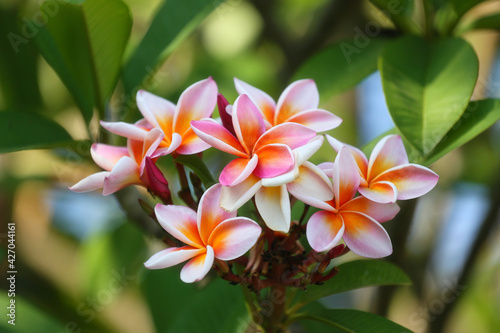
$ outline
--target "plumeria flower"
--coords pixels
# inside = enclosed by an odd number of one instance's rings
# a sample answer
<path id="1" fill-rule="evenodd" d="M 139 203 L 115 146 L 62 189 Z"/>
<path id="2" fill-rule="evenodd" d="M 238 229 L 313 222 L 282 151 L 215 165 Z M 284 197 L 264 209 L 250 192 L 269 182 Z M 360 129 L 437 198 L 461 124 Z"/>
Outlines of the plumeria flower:
<path id="1" fill-rule="evenodd" d="M 332 147 L 338 152 L 345 146 L 355 159 L 361 178 L 360 186 L 358 190 L 360 194 L 373 201 L 381 203 L 393 203 L 397 200 L 403 200 L 412 199 L 423 195 L 430 191 L 437 183 L 439 176 L 431 170 L 425 167 L 415 164 L 410 164 L 401 137 L 397 135 L 389 135 L 380 140 L 374 148 L 368 160 L 362 151 L 352 146 L 343 143 L 327 135 L 327 139 Z M 327 171 L 331 168 L 331 164 L 323 164 L 322 168 Z"/>
<path id="2" fill-rule="evenodd" d="M 85 192 L 103 188 L 102 194 L 107 195 L 111 194 L 127 186 L 135 184 L 149 185 L 150 180 L 155 178 L 147 173 L 153 170 L 149 165 L 146 169 L 146 159 L 150 158 L 156 150 L 164 138 L 163 132 L 159 129 L 154 129 L 146 133 L 143 141 L 131 140 L 130 138 L 126 147 L 120 147 L 96 143 L 91 146 L 91 155 L 96 164 L 107 171 L 99 172 L 89 176 L 79 182 L 69 189 L 75 192 Z"/>
<path id="3" fill-rule="evenodd" d="M 102 126 L 111 132 L 129 138 L 140 141 L 144 140 L 145 135 L 153 128 L 159 128 L 165 133 L 164 137 L 155 153 L 155 157 L 173 153 L 185 155 L 198 153 L 210 147 L 209 145 L 197 137 L 189 125 L 191 121 L 210 117 L 214 109 L 217 98 L 217 86 L 214 80 L 210 78 L 195 83 L 186 89 L 181 95 L 177 105 L 175 105 L 169 101 L 143 90 L 137 92 L 136 100 L 138 107 L 144 118 L 140 120 L 135 124 L 130 124 L 122 122 L 107 122 L 101 121 Z"/>
<path id="4" fill-rule="evenodd" d="M 299 178 L 287 185 L 290 192 L 298 199 L 312 206 L 322 209 L 312 215 L 307 224 L 306 234 L 308 241 L 313 249 L 318 252 L 329 251 L 342 239 L 352 252 L 365 257 L 378 258 L 387 256 L 392 253 L 392 246 L 389 236 L 380 223 L 391 219 L 399 212 L 399 207 L 395 204 L 382 204 L 371 201 L 362 196 L 355 197 L 360 181 L 360 177 L 354 160 L 347 148 L 342 148 L 336 158 L 332 169 L 333 185 L 324 172 L 318 167 L 308 162 L 303 165 Z M 324 201 L 320 198 L 327 193 L 331 193 L 333 199 L 329 201 Z"/>
<path id="5" fill-rule="evenodd" d="M 235 78 L 234 80 L 236 89 L 239 94 L 247 94 L 263 115 L 266 128 L 270 128 L 277 125 L 287 122 L 293 122 L 301 124 L 310 128 L 318 132 L 326 131 L 335 128 L 341 124 L 342 119 L 328 111 L 324 110 L 318 108 L 319 100 L 319 94 L 315 83 L 312 79 L 307 79 L 296 81 L 289 85 L 283 92 L 276 103 L 273 98 L 263 91 Z"/>
<path id="6" fill-rule="evenodd" d="M 255 195 L 255 202 L 257 210 L 268 227 L 275 231 L 288 232 L 291 224 L 291 208 L 287 185 L 299 177 L 303 168 L 301 167 L 321 146 L 324 140 L 324 136 L 316 136 L 305 145 L 293 150 L 295 160 L 295 164 L 292 170 L 282 175 L 270 178 L 259 178 L 252 175 L 239 184 L 231 187 L 223 186 L 220 204 L 222 208 L 231 211 L 238 209 Z M 330 192 L 318 192 L 316 196 L 325 201 L 330 200 L 334 197 Z"/>
<path id="7" fill-rule="evenodd" d="M 166 205 L 156 204 L 155 213 L 160 224 L 167 232 L 186 245 L 181 247 L 168 248 L 153 255 L 144 265 L 150 269 L 160 269 L 173 266 L 185 261 L 190 261 L 182 268 L 180 277 L 183 282 L 189 283 L 201 280 L 208 272 L 214 263 L 215 259 L 226 261 L 235 259 L 245 254 L 256 242 L 261 233 L 261 227 L 251 219 L 243 217 L 236 217 L 236 212 L 227 212 L 219 207 L 221 185 L 217 184 L 208 189 L 202 196 L 197 213 L 193 210 L 184 206 Z"/>
<path id="8" fill-rule="evenodd" d="M 286 175 L 295 168 L 296 162 L 293 150 L 306 145 L 317 134 L 313 130 L 297 123 L 286 123 L 275 126 L 266 131 L 264 120 L 258 109 L 247 95 L 240 95 L 236 100 L 232 109 L 232 124 L 236 137 L 222 125 L 212 119 L 207 119 L 192 122 L 192 128 L 199 137 L 214 147 L 222 151 L 238 156 L 238 158 L 229 163 L 222 171 L 218 181 L 225 187 L 233 187 L 238 186 L 235 191 L 228 193 L 224 190 L 221 202 L 222 207 L 231 211 L 237 209 L 253 196 L 262 185 L 261 179 L 271 179 Z M 265 196 L 273 210 L 279 208 L 282 203 L 275 200 L 285 197 L 282 189 L 276 189 L 271 193 L 267 193 Z M 289 227 L 289 222 L 285 225 L 279 220 L 265 219 L 267 225 L 274 230 L 287 231 Z M 246 200 L 237 200 L 236 204 L 231 207 L 225 205 L 228 195 L 233 197 L 230 199 L 241 198 Z"/>

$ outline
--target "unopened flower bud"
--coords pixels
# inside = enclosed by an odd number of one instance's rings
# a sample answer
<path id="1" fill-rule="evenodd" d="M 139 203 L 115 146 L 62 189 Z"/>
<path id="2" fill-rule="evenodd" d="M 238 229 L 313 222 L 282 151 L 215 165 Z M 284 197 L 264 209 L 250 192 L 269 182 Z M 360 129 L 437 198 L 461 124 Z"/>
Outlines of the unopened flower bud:
<path id="1" fill-rule="evenodd" d="M 235 136 L 236 136 L 233 125 L 232 120 L 232 116 L 227 110 L 228 105 L 229 107 L 229 103 L 227 100 L 223 95 L 219 93 L 217 97 L 217 102 L 220 118 L 221 116 L 222 125 L 230 132 Z"/>
<path id="2" fill-rule="evenodd" d="M 143 175 L 141 179 L 148 188 L 154 195 L 158 197 L 166 204 L 172 204 L 171 193 L 168 187 L 168 183 L 163 174 L 155 164 L 150 157 L 146 157 L 145 162 L 145 166 Z"/>

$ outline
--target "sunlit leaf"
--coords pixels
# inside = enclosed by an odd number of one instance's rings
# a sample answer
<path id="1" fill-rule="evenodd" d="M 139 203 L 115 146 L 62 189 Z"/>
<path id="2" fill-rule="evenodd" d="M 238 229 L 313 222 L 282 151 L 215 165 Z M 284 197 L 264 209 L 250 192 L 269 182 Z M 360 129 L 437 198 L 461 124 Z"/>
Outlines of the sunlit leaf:
<path id="1" fill-rule="evenodd" d="M 347 309 L 327 309 L 316 302 L 304 307 L 305 313 L 299 316 L 301 324 L 305 326 L 309 332 L 321 332 L 338 333 L 342 332 L 355 333 L 373 333 L 386 332 L 403 333 L 411 331 L 400 325 L 386 318 L 370 313 L 357 310 Z"/>
<path id="2" fill-rule="evenodd" d="M 16 111 L 2 111 L 0 114 L 0 153 L 12 152 L 20 150 L 33 149 L 49 148 L 68 144 L 73 140 L 64 128 L 57 123 L 38 114 L 20 112 Z"/>
<path id="3" fill-rule="evenodd" d="M 435 28 L 439 31 L 444 35 L 449 35 L 452 30 L 457 24 L 462 17 L 472 8 L 478 4 L 483 2 L 487 0 L 449 0 L 445 1 L 438 1 L 441 6 L 437 6 L 435 16 Z"/>
<path id="4" fill-rule="evenodd" d="M 487 129 L 500 119 L 500 100 L 496 99 L 488 99 L 484 100 L 471 102 L 462 116 L 432 152 L 425 162 L 425 164 L 430 164 L 437 160 L 449 152 L 463 145 Z"/>
<path id="5" fill-rule="evenodd" d="M 500 30 L 500 12 L 492 15 L 482 17 L 467 24 L 457 28 L 456 35 L 460 35 L 468 31 L 480 29 L 491 30 Z"/>
<path id="6" fill-rule="evenodd" d="M 385 47 L 379 60 L 379 67 L 381 72 L 383 87 L 390 114 L 397 128 L 410 143 L 425 156 L 429 154 L 459 119 L 467 106 L 475 86 L 478 74 L 478 61 L 475 53 L 471 46 L 463 40 L 458 38 L 449 38 L 430 43 L 420 37 L 404 37 L 390 44 Z"/>
<path id="7" fill-rule="evenodd" d="M 193 30 L 210 11 L 215 8 L 216 3 L 211 0 L 165 0 L 156 13 L 148 30 L 127 63 L 123 70 L 122 75 L 126 93 L 129 94 L 136 89 L 141 88 L 144 79 L 155 72 L 157 65 L 161 64 L 166 57 L 173 51 L 180 41 L 189 35 Z"/>
<path id="8" fill-rule="evenodd" d="M 389 19 L 391 19 L 398 28 L 403 31 L 412 34 L 421 34 L 422 30 L 421 26 L 417 22 L 414 17 L 415 7 L 415 0 L 402 0 L 398 1 L 388 0 L 370 0 L 373 4 L 377 6 Z"/>
<path id="9" fill-rule="evenodd" d="M 294 74 L 294 80 L 305 78 L 314 78 L 321 96 L 326 96 L 343 92 L 353 87 L 377 69 L 377 60 L 382 48 L 386 43 L 388 39 L 376 38 L 367 38 L 357 43 L 352 40 L 346 40 L 332 44 L 309 58 L 299 70 Z"/>
<path id="10" fill-rule="evenodd" d="M 356 260 L 339 265 L 337 275 L 320 286 L 310 286 L 307 290 L 300 294 L 299 303 L 306 304 L 327 296 L 364 287 L 378 285 L 409 285 L 411 282 L 407 275 L 399 268 L 391 263 L 379 260 Z"/>

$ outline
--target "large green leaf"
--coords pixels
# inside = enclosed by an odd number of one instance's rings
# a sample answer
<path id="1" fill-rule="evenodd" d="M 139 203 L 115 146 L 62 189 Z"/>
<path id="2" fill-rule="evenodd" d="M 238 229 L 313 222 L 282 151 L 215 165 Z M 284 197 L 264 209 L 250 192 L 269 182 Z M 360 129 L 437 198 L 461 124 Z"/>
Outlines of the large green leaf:
<path id="1" fill-rule="evenodd" d="M 463 145 L 487 129 L 500 119 L 500 100 L 496 99 L 488 99 L 484 100 L 471 102 L 462 116 L 459 120 L 441 141 L 427 158 L 425 164 L 431 164 L 449 152 Z"/>
<path id="2" fill-rule="evenodd" d="M 27 111 L 35 111 L 39 109 L 41 104 L 41 97 L 39 89 L 37 71 L 38 53 L 34 44 L 29 40 L 36 32 L 23 21 L 23 26 L 19 28 L 18 21 L 18 13 L 20 9 L 17 6 L 7 9 L 0 6 L 0 41 L 0 90 L 3 96 L 4 108 Z"/>
<path id="3" fill-rule="evenodd" d="M 33 149 L 48 148 L 69 143 L 72 139 L 65 129 L 57 123 L 40 115 L 32 113 L 27 113 L 15 111 L 2 111 L 0 114 L 0 153 L 10 152 L 29 149 Z"/>
<path id="4" fill-rule="evenodd" d="M 414 17 L 415 7 L 415 0 L 402 0 L 398 1 L 388 0 L 370 0 L 373 4 L 377 6 L 389 19 L 391 19 L 398 28 L 403 31 L 412 34 L 422 34 L 422 28 L 417 22 Z"/>
<path id="5" fill-rule="evenodd" d="M 396 126 L 411 144 L 425 156 L 429 154 L 459 119 L 467 106 L 475 86 L 478 74 L 478 61 L 475 53 L 471 46 L 463 40 L 458 38 L 450 38 L 429 43 L 425 39 L 417 37 L 404 37 L 390 44 L 385 47 L 379 60 L 379 67 L 381 72 L 383 87 L 389 111 Z"/>
<path id="6" fill-rule="evenodd" d="M 204 287 L 194 284 L 188 284 L 181 282 L 178 268 L 169 268 L 161 270 L 153 270 L 147 272 L 141 285 L 147 300 L 157 332 L 166 332 L 185 333 L 194 332 L 240 332 L 239 328 L 247 323 L 248 319 L 241 290 L 239 287 L 230 285 L 226 282 L 217 278 Z"/>
<path id="7" fill-rule="evenodd" d="M 377 60 L 382 48 L 386 43 L 388 39 L 376 38 L 374 39 L 366 38 L 361 45 L 355 43 L 351 40 L 346 40 L 332 44 L 308 59 L 294 75 L 294 80 L 305 78 L 314 78 L 321 96 L 340 93 L 353 87 L 377 69 Z"/>
<path id="8" fill-rule="evenodd" d="M 338 266 L 339 271 L 337 275 L 320 286 L 311 286 L 299 296 L 299 304 L 306 304 L 327 296 L 364 287 L 378 285 L 407 285 L 412 282 L 407 275 L 398 267 L 388 262 L 377 260 L 358 260 L 345 263 Z"/>
<path id="9" fill-rule="evenodd" d="M 460 35 L 468 31 L 479 29 L 500 30 L 500 13 L 496 13 L 491 15 L 482 17 L 476 20 L 464 25 L 458 27 L 455 33 L 456 35 Z"/>
<path id="10" fill-rule="evenodd" d="M 327 309 L 317 303 L 313 303 L 304 308 L 307 312 L 296 317 L 306 328 L 308 332 L 320 332 L 339 333 L 343 332 L 354 333 L 377 333 L 381 332 L 390 333 L 392 332 L 397 333 L 412 332 L 400 325 L 393 322 L 386 318 L 370 313 L 357 310 L 347 309 Z"/>
<path id="11" fill-rule="evenodd" d="M 128 7 L 120 0 L 92 0 L 80 1 L 76 4 L 50 0 L 42 3 L 40 10 L 47 13 L 55 13 L 48 22 L 45 28 L 41 28 L 35 39 L 40 51 L 49 64 L 53 67 L 74 98 L 87 122 L 92 118 L 94 105 L 103 115 L 106 101 L 112 93 L 119 77 L 122 57 L 130 34 L 132 22 Z"/>
<path id="12" fill-rule="evenodd" d="M 179 42 L 185 38 L 214 7 L 214 1 L 208 0 L 165 0 L 157 12 L 146 34 L 130 58 L 123 70 L 122 75 L 126 93 L 129 95 L 135 90 L 141 87 L 143 80 L 155 70 L 157 66 L 171 53 Z"/>

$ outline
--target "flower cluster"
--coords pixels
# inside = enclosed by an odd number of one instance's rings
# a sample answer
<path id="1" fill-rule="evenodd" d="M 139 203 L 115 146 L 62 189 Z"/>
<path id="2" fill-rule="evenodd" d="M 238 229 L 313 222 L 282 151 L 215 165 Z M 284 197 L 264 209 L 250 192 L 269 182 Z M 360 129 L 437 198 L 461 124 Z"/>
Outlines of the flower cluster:
<path id="1" fill-rule="evenodd" d="M 392 254 L 391 240 L 381 223 L 392 219 L 400 211 L 395 201 L 415 198 L 429 192 L 437 184 L 438 176 L 428 168 L 409 163 L 402 139 L 396 135 L 385 136 L 375 147 L 369 159 L 359 149 L 341 142 L 328 135 L 327 141 L 337 153 L 335 160 L 316 165 L 308 161 L 324 143 L 324 136 L 317 134 L 338 127 L 342 120 L 330 112 L 319 108 L 319 93 L 313 80 L 299 80 L 287 87 L 276 102 L 266 93 L 240 80 L 234 79 L 238 96 L 232 105 L 217 91 L 217 85 L 211 77 L 186 88 L 177 105 L 145 91 L 137 92 L 137 105 L 144 118 L 133 124 L 118 122 L 101 122 L 102 126 L 109 131 L 127 138 L 127 148 L 94 143 L 91 151 L 94 161 L 106 171 L 93 174 L 70 188 L 74 191 L 81 192 L 102 188 L 105 196 L 133 184 L 144 186 L 163 201 L 154 208 L 157 221 L 175 240 L 174 245 L 153 255 L 145 264 L 149 269 L 164 268 L 189 260 L 182 270 L 181 279 L 185 282 L 199 281 L 214 267 L 227 280 L 237 283 L 246 283 L 258 289 L 263 285 L 233 274 L 226 262 L 239 261 L 253 277 L 264 259 L 278 253 L 282 256 L 276 260 L 289 268 L 287 280 L 291 285 L 299 286 L 324 280 L 323 271 L 330 259 L 344 252 L 336 246 L 342 239 L 347 248 L 361 256 L 379 258 Z M 155 162 L 163 155 L 190 155 L 199 153 L 211 147 L 236 157 L 220 171 L 219 183 L 205 190 L 197 205 L 195 199 L 184 200 L 189 207 L 173 205 L 167 181 Z M 291 219 L 291 196 L 317 209 L 306 224 Z M 246 217 L 237 217 L 237 210 L 253 198 L 258 215 L 258 223 Z M 307 256 L 300 240 L 303 232 L 313 250 Z M 217 103 L 221 119 L 210 118 Z M 258 274 L 265 277 L 279 279 L 275 276 L 266 276 L 268 267 Z M 321 263 L 313 273 L 311 269 L 314 263 Z M 299 270 L 303 276 L 293 281 Z M 250 250 L 249 259 L 243 256 Z"/>

